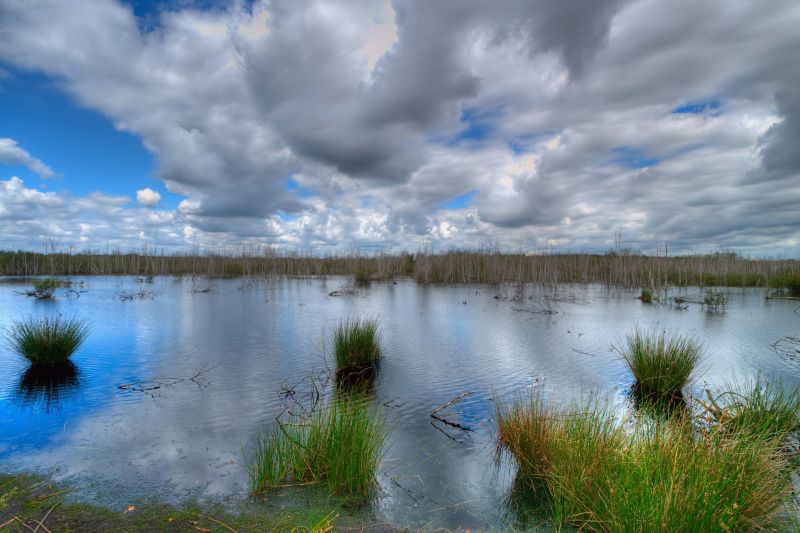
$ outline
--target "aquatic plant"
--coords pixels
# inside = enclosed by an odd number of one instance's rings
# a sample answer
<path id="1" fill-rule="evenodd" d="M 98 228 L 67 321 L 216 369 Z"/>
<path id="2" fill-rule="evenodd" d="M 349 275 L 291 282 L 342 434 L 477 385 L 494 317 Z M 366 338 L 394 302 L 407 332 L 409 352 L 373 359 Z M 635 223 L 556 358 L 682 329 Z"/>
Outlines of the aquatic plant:
<path id="1" fill-rule="evenodd" d="M 9 347 L 36 365 L 53 365 L 65 362 L 83 342 L 89 333 L 88 325 L 83 321 L 75 318 L 69 319 L 58 316 L 37 318 L 31 317 L 14 323 L 9 329 L 7 335 L 7 342 Z"/>
<path id="2" fill-rule="evenodd" d="M 53 297 L 55 290 L 63 286 L 63 281 L 53 278 L 44 278 L 33 282 L 34 291 L 33 289 L 33 295 L 39 298 L 45 299 Z"/>
<path id="3" fill-rule="evenodd" d="M 518 403 L 513 408 L 498 411 L 499 442 L 514 458 L 531 492 L 545 491 L 556 526 L 571 525 L 590 531 L 746 531 L 767 529 L 781 525 L 791 493 L 792 484 L 785 457 L 773 447 L 713 430 L 698 434 L 692 431 L 689 417 L 678 417 L 668 420 L 638 418 L 631 430 L 629 422 L 616 419 L 611 412 L 597 406 L 561 411 L 545 408 L 540 397 L 534 396 L 529 405 Z M 511 431 L 519 433 L 529 431 L 530 435 L 509 435 Z"/>
<path id="4" fill-rule="evenodd" d="M 628 365 L 636 381 L 634 386 L 637 393 L 658 398 L 679 397 L 683 388 L 687 383 L 693 371 L 702 358 L 703 350 L 701 343 L 693 337 L 675 333 L 659 332 L 657 330 L 643 331 L 638 327 L 627 337 L 626 346 L 621 352 L 623 358 Z"/>
<path id="5" fill-rule="evenodd" d="M 380 343 L 379 324 L 376 319 L 361 319 L 349 318 L 341 321 L 334 331 L 333 340 L 337 371 L 341 372 L 345 371 L 350 372 L 355 369 L 374 366 L 380 358 Z"/>
<path id="6" fill-rule="evenodd" d="M 724 294 L 716 292 L 710 289 L 707 289 L 704 296 L 703 300 L 703 304 L 707 310 L 712 311 L 716 311 L 724 308 L 727 303 L 728 299 Z"/>
<path id="7" fill-rule="evenodd" d="M 639 299 L 644 303 L 652 303 L 653 298 L 653 294 L 651 289 L 647 288 L 643 288 L 640 295 Z"/>
<path id="8" fill-rule="evenodd" d="M 634 431 L 625 433 L 620 424 L 610 422 L 607 417 L 592 415 L 569 417 L 561 436 L 555 440 L 551 460 L 551 471 L 548 480 L 556 521 L 595 531 L 749 531 L 770 529 L 779 523 L 790 495 L 792 484 L 785 460 L 775 450 L 749 441 L 713 433 L 697 438 L 678 423 L 658 423 L 640 426 Z"/>
<path id="9" fill-rule="evenodd" d="M 782 441 L 792 434 L 800 431 L 800 388 L 788 386 L 780 381 L 768 381 L 760 375 L 743 383 L 735 383 L 728 385 L 727 390 L 714 399 L 710 399 L 710 403 L 701 402 L 717 424 L 732 434 L 771 441 Z"/>
<path id="10" fill-rule="evenodd" d="M 516 401 L 510 404 L 499 401 L 496 402 L 497 435 L 499 445 L 510 452 L 517 460 L 519 478 L 526 480 L 542 480 L 548 471 L 549 463 L 548 454 L 551 450 L 552 444 L 556 430 L 556 421 L 558 413 L 545 405 L 541 389 L 536 389 L 527 401 Z"/>
<path id="11" fill-rule="evenodd" d="M 385 427 L 382 410 L 373 407 L 365 400 L 352 397 L 343 397 L 333 401 L 328 405 L 317 410 L 308 418 L 289 421 L 278 420 L 275 428 L 257 437 L 254 453 L 248 467 L 253 493 L 259 493 L 269 488 L 289 485 L 325 482 L 330 493 L 362 497 L 367 495 L 374 484 L 376 472 L 386 438 Z"/>

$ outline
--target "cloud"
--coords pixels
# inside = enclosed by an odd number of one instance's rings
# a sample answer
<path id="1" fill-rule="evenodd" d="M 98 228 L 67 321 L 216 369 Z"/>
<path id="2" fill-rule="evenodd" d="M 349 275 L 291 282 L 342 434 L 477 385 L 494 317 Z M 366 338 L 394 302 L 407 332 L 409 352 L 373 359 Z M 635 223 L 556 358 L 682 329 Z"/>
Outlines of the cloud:
<path id="1" fill-rule="evenodd" d="M 20 147 L 15 139 L 7 138 L 0 138 L 0 164 L 11 165 L 22 165 L 27 167 L 36 174 L 45 179 L 51 178 L 55 175 L 54 171 L 41 161 L 30 155 L 27 151 Z M 4 72 L 0 68 L 0 79 L 2 79 Z"/>
<path id="2" fill-rule="evenodd" d="M 157 205 L 161 198 L 161 195 L 157 192 L 149 188 L 146 188 L 136 191 L 136 199 L 139 204 L 149 207 L 153 207 Z"/>
<path id="3" fill-rule="evenodd" d="M 54 200 L 122 210 L 132 223 L 149 228 L 150 214 L 159 213 L 162 232 L 145 231 L 144 241 L 94 212 L 95 222 L 80 221 L 82 211 L 64 210 L 62 221 L 82 222 L 132 246 L 145 241 L 171 247 L 200 244 L 269 244 L 325 250 L 413 248 L 431 245 L 470 247 L 496 241 L 509 248 L 551 245 L 574 249 L 607 249 L 619 227 L 630 245 L 649 251 L 667 240 L 672 251 L 705 251 L 734 246 L 747 252 L 800 254 L 800 221 L 791 206 L 799 199 L 800 162 L 795 147 L 800 131 L 800 62 L 795 57 L 800 45 L 800 6 L 792 0 L 775 0 L 768 9 L 753 2 L 713 0 L 484 1 L 259 1 L 206 11 L 187 8 L 162 12 L 143 25 L 128 6 L 112 0 L 92 0 L 69 6 L 56 0 L 0 1 L 0 62 L 53 76 L 78 103 L 106 115 L 117 128 L 137 135 L 158 160 L 156 174 L 171 192 L 187 197 L 176 210 L 142 210 L 59 194 Z M 469 193 L 470 202 L 450 203 Z"/>

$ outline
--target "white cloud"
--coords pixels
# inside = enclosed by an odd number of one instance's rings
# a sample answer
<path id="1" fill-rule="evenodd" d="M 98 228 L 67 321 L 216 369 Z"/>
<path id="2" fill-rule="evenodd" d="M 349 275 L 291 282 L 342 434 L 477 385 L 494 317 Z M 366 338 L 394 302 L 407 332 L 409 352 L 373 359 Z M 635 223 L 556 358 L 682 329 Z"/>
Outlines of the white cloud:
<path id="1" fill-rule="evenodd" d="M 32 156 L 17 143 L 14 139 L 8 138 L 0 138 L 0 164 L 11 165 L 22 165 L 27 167 L 41 177 L 47 179 L 51 178 L 55 175 L 54 171 L 40 160 Z M 0 75 L 4 72 L 0 68 Z"/>
<path id="2" fill-rule="evenodd" d="M 799 254 L 800 160 L 795 149 L 800 123 L 799 3 L 777 0 L 769 8 L 743 0 L 599 0 L 595 2 L 526 0 L 440 2 L 367 0 L 360 1 L 280 0 L 208 11 L 189 9 L 163 11 L 153 29 L 144 31 L 129 7 L 112 0 L 14 2 L 0 0 L 0 61 L 54 76 L 80 104 L 104 113 L 118 128 L 138 135 L 159 161 L 156 173 L 170 191 L 186 197 L 175 210 L 125 208 L 127 197 L 73 197 L 26 189 L 12 179 L 4 183 L 15 199 L 0 203 L 0 216 L 14 223 L 15 239 L 36 243 L 38 228 L 16 204 L 54 202 L 66 207 L 38 213 L 64 230 L 135 245 L 146 242 L 173 248 L 197 243 L 272 244 L 342 250 L 352 246 L 414 249 L 435 242 L 448 246 L 476 246 L 490 242 L 530 249 L 552 241 L 574 249 L 604 249 L 611 245 L 615 229 L 622 228 L 629 245 L 649 250 L 668 240 L 673 251 L 705 251 L 732 246 L 750 252 Z M 0 140 L 0 161 L 25 153 L 11 138 Z M 706 102 L 712 107 L 697 114 L 673 114 L 678 105 Z M 139 205 L 157 206 L 159 194 L 146 188 L 136 192 Z M 444 204 L 474 190 L 471 205 L 445 210 Z"/>
<path id="3" fill-rule="evenodd" d="M 136 195 L 137 202 L 142 205 L 149 207 L 153 207 L 157 205 L 161 198 L 161 195 L 157 192 L 149 188 L 145 188 L 143 189 L 137 190 Z"/>

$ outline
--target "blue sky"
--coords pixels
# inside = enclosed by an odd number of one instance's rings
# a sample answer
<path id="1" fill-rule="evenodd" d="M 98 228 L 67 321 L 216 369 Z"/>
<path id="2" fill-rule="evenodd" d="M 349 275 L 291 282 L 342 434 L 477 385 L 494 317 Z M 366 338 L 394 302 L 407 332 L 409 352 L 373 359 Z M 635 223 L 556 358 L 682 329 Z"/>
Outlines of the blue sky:
<path id="1" fill-rule="evenodd" d="M 111 121 L 100 113 L 77 105 L 55 79 L 42 74 L 10 69 L 0 84 L 0 137 L 4 133 L 12 137 L 28 151 L 47 163 L 56 173 L 56 177 L 45 180 L 22 165 L 6 166 L 5 170 L 24 179 L 26 183 L 54 191 L 68 191 L 79 196 L 99 191 L 106 194 L 134 196 L 137 190 L 147 187 L 159 192 L 165 205 L 176 208 L 179 197 L 168 192 L 163 183 L 154 176 L 156 162 L 137 136 L 115 129 Z"/>
<path id="2" fill-rule="evenodd" d="M 647 252 L 668 246 L 676 253 L 734 250 L 761 255 L 800 256 L 800 161 L 795 155 L 800 126 L 799 4 L 792 0 L 776 0 L 768 11 L 747 0 L 719 0 L 598 0 L 572 11 L 567 4 L 520 0 L 448 3 L 378 0 L 339 1 L 85 0 L 81 2 L 0 0 L 0 236 L 3 246 L 38 249 L 45 233 L 74 246 L 158 247 L 177 251 L 201 247 L 272 245 L 323 252 L 362 249 L 474 248 L 493 241 L 508 249 L 608 250 L 621 232 L 626 247 Z"/>

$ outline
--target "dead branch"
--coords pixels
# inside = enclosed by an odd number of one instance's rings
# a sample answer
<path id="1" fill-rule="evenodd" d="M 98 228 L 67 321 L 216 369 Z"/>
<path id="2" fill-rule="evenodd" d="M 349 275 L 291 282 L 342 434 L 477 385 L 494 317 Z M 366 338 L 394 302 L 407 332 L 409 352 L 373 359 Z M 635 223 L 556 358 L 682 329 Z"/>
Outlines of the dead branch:
<path id="1" fill-rule="evenodd" d="M 465 392 L 452 399 L 436 408 L 431 412 L 431 416 L 452 405 L 461 401 L 465 399 L 473 394 L 472 392 Z"/>
<path id="2" fill-rule="evenodd" d="M 193 383 L 201 390 L 205 389 L 210 383 L 205 377 L 205 374 L 217 366 L 217 365 L 210 367 L 203 366 L 197 373 L 190 377 L 181 378 L 163 377 L 154 377 L 136 382 L 120 384 L 118 389 L 142 393 L 153 397 L 157 396 L 152 392 L 164 388 L 168 388 L 176 385 L 180 383 Z"/>
<path id="3" fill-rule="evenodd" d="M 467 426 L 465 426 L 457 422 L 453 422 L 438 414 L 445 409 L 454 405 L 455 404 L 460 402 L 474 394 L 471 392 L 464 392 L 458 396 L 439 406 L 430 413 L 430 416 L 436 420 L 446 425 L 460 430 L 466 432 L 473 431 L 473 429 Z"/>

